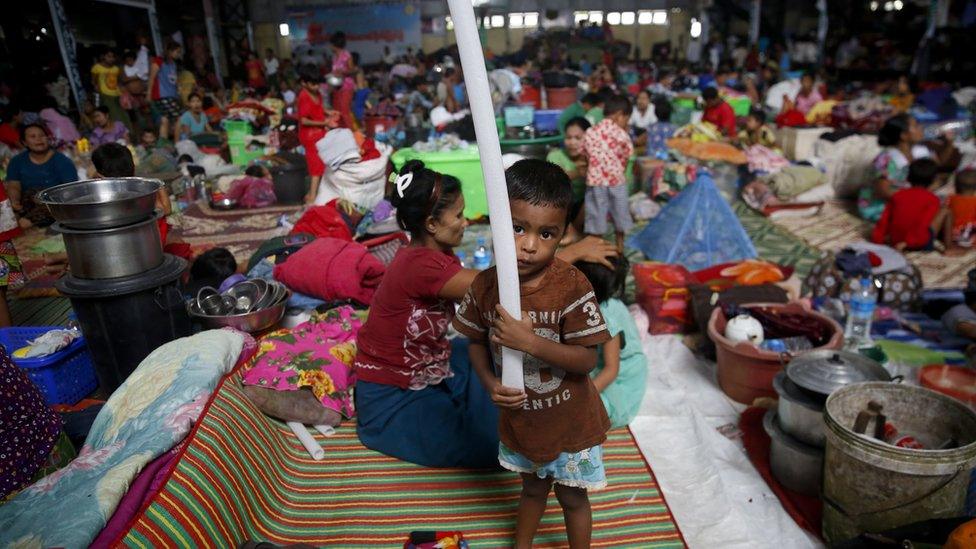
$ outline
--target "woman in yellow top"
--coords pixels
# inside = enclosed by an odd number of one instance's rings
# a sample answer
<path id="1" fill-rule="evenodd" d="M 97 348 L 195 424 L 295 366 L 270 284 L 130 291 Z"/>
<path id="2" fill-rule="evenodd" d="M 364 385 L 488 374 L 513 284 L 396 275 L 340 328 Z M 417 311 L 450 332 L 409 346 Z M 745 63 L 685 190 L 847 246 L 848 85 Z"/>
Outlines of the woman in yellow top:
<path id="1" fill-rule="evenodd" d="M 132 133 L 132 124 L 128 113 L 120 104 L 121 89 L 119 85 L 121 68 L 117 65 L 117 55 L 110 49 L 106 49 L 101 54 L 98 61 L 92 67 L 91 71 L 93 88 L 98 95 L 98 104 L 106 106 L 109 110 L 112 119 L 122 122 Z"/>

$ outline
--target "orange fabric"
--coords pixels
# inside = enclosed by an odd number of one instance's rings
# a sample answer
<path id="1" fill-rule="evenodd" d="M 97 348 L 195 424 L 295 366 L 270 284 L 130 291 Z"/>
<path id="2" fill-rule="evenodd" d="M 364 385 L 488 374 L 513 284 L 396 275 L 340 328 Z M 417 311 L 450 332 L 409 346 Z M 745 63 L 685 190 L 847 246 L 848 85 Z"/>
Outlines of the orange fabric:
<path id="1" fill-rule="evenodd" d="M 954 195 L 949 198 L 948 207 L 952 214 L 953 222 L 953 230 L 961 229 L 968 224 L 976 223 L 976 195 L 967 196 L 959 195 Z"/>
<path id="2" fill-rule="evenodd" d="M 667 146 L 686 156 L 708 161 L 723 161 L 735 164 L 746 164 L 748 161 L 745 152 L 727 143 L 715 142 L 700 143 L 684 138 L 675 138 L 667 140 Z"/>

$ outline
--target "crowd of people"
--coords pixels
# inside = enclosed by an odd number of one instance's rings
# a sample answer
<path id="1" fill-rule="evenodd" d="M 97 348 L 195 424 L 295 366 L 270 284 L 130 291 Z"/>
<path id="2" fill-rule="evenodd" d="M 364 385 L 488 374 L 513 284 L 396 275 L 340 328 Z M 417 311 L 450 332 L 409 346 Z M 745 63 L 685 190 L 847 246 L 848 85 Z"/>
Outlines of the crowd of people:
<path id="1" fill-rule="evenodd" d="M 788 75 L 774 53 L 710 58 L 709 67 L 623 59 L 609 45 L 599 62 L 570 58 L 564 45 L 531 39 L 517 54 L 489 57 L 491 86 L 497 112 L 522 101 L 522 93 L 551 72 L 575 75 L 585 92 L 562 112 L 558 126 L 564 142 L 541 159 L 521 159 L 506 171 L 523 303 L 522 321 L 500 307 L 494 273 L 465 268 L 455 254 L 466 230 L 464 182 L 414 161 L 399 169 L 388 196 L 400 227 L 411 235 L 411 244 L 398 252 L 375 295 L 370 316 L 358 336 L 356 402 L 359 437 L 366 446 L 410 462 L 433 466 L 504 467 L 522 474 L 523 488 L 516 533 L 517 547 L 530 546 L 553 484 L 565 517 L 571 546 L 587 547 L 591 528 L 587 489 L 605 484 L 601 448 L 608 427 L 628 425 L 639 409 L 647 368 L 634 320 L 620 299 L 626 275 L 625 236 L 633 226 L 629 164 L 636 155 L 667 161 L 678 137 L 762 155 L 782 153 L 776 128 L 817 126 L 850 96 L 850 88 L 817 71 Z M 181 67 L 182 46 L 170 42 L 159 57 L 151 57 L 145 44 L 121 54 L 105 49 L 91 67 L 91 97 L 74 120 L 61 113 L 54 97 L 36 114 L 11 101 L 3 107 L 0 140 L 9 151 L 0 206 L 0 256 L 7 266 L 1 287 L 11 284 L 19 266 L 9 240 L 19 230 L 52 222 L 35 197 L 40 190 L 84 177 L 130 175 L 132 160 L 172 148 L 185 139 L 227 145 L 221 124 L 236 103 L 278 101 L 281 115 L 294 118 L 310 181 L 307 203 L 312 203 L 328 168 L 319 148 L 323 138 L 336 129 L 365 130 L 368 113 L 380 108 L 396 109 L 402 127 L 423 129 L 422 135 L 470 131 L 469 100 L 455 48 L 428 55 L 410 50 L 398 56 L 387 50 L 379 63 L 363 66 L 340 31 L 331 36 L 327 56 L 297 49 L 292 59 L 278 59 L 273 51 L 247 53 L 246 78 L 221 91 Z M 872 239 L 900 250 L 940 250 L 952 254 L 970 253 L 976 222 L 976 167 L 963 164 L 953 139 L 969 139 L 947 133 L 923 144 L 922 128 L 910 113 L 922 88 L 906 77 L 876 85 L 871 92 L 887 94 L 871 182 L 859 191 L 857 212 L 875 225 Z M 500 345 L 526 352 L 525 391 L 504 387 L 490 365 Z M 88 146 L 104 167 L 108 158 L 126 165 L 122 172 L 95 167 L 88 172 L 69 158 Z M 578 31 L 592 39 L 613 40 L 604 30 L 586 26 Z M 951 179 L 954 191 L 947 199 L 933 193 Z M 446 339 L 450 323 L 470 341 Z M 750 165 L 742 179 L 750 183 L 759 171 Z M 751 105 L 745 112 L 732 106 L 736 101 Z M 0 308 L 0 324 L 10 320 Z M 700 109 L 681 107 L 683 100 Z"/>

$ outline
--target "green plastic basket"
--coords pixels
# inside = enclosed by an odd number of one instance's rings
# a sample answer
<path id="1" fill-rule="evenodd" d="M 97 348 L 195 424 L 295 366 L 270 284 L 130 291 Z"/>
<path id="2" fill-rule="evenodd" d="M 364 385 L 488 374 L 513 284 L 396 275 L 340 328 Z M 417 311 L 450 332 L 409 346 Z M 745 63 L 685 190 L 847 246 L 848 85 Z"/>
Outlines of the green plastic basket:
<path id="1" fill-rule="evenodd" d="M 747 97 L 728 97 L 726 100 L 733 109 L 736 116 L 740 117 L 748 115 L 751 108 L 751 100 Z"/>
<path id="2" fill-rule="evenodd" d="M 223 120 L 223 126 L 228 136 L 228 141 L 235 137 L 251 135 L 253 130 L 251 124 L 245 120 Z"/>
<path id="3" fill-rule="evenodd" d="M 247 150 L 247 143 L 243 136 L 239 138 L 235 136 L 234 138 L 229 138 L 228 143 L 232 164 L 240 166 L 247 166 L 250 162 L 263 156 L 264 154 L 264 149 L 260 148 L 253 150 Z"/>
<path id="4" fill-rule="evenodd" d="M 421 160 L 427 168 L 440 173 L 454 176 L 460 180 L 465 203 L 464 214 L 466 218 L 475 219 L 488 215 L 487 201 L 479 153 L 476 145 L 469 148 L 443 152 L 439 151 L 423 152 L 408 148 L 401 149 L 392 155 L 391 160 L 394 166 L 398 170 L 407 162 L 414 159 Z"/>

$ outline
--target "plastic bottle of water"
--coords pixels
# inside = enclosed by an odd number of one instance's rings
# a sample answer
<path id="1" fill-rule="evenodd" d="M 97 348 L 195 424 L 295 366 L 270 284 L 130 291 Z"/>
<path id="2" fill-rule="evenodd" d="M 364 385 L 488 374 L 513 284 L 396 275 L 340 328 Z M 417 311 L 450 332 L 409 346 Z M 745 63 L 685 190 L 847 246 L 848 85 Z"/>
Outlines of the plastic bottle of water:
<path id="1" fill-rule="evenodd" d="M 489 268 L 491 264 L 491 254 L 486 245 L 486 241 L 484 237 L 480 237 L 477 241 L 477 247 L 473 254 L 473 267 L 478 270 L 484 270 Z"/>
<path id="2" fill-rule="evenodd" d="M 856 350 L 862 348 L 874 346 L 870 336 L 872 320 L 877 300 L 877 289 L 870 277 L 863 277 L 853 282 L 845 331 L 845 347 L 850 350 Z"/>

